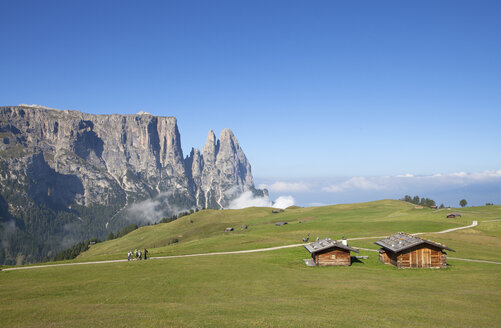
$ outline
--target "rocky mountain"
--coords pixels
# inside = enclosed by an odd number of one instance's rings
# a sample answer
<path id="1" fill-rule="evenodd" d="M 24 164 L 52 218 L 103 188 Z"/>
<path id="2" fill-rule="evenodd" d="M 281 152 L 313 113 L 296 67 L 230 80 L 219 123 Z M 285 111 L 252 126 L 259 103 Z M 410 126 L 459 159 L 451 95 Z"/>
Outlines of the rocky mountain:
<path id="1" fill-rule="evenodd" d="M 243 192 L 249 190 L 259 196 L 267 192 L 255 189 L 250 164 L 231 130 L 224 129 L 218 140 L 211 129 L 202 151 L 195 149 L 184 159 L 176 117 L 159 117 L 143 112 L 133 115 L 95 115 L 69 110 L 62 111 L 39 106 L 20 105 L 0 108 L 0 263 L 24 263 L 38 260 L 54 251 L 90 237 L 102 238 L 110 231 L 114 232 L 131 223 L 154 223 L 165 217 L 186 209 L 223 208 Z"/>

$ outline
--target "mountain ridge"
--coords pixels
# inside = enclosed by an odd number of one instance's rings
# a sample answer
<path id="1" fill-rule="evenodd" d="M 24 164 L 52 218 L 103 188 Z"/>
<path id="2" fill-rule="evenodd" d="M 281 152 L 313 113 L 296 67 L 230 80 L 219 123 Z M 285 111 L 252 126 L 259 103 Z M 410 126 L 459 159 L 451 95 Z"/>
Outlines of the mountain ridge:
<path id="1" fill-rule="evenodd" d="M 45 238 L 34 238 L 44 245 L 55 235 L 62 239 L 70 235 L 69 240 L 81 240 L 92 237 L 102 237 L 111 230 L 116 230 L 135 221 L 142 224 L 160 221 L 162 217 L 176 214 L 179 210 L 199 208 L 221 209 L 245 191 L 250 190 L 257 195 L 264 196 L 268 192 L 254 188 L 250 164 L 230 129 L 223 130 L 218 140 L 211 129 L 202 152 L 194 148 L 188 156 L 184 157 L 176 118 L 152 115 L 148 113 L 99 115 L 70 110 L 58 110 L 36 105 L 0 106 L 0 219 L 3 224 L 14 221 L 16 228 L 33 236 L 39 231 L 46 232 L 43 225 L 56 221 Z M 135 216 L 126 211 L 131 205 L 154 198 L 154 211 L 136 211 Z M 32 209 L 43 214 L 34 225 L 31 213 Z M 0 236 L 4 245 L 10 237 L 4 237 L 6 229 L 2 228 Z M 4 260 L 7 247 L 3 247 L 0 263 Z M 158 215 L 145 220 L 142 215 Z M 10 260 L 19 256 L 9 253 Z M 50 242 L 50 248 L 61 248 Z M 51 253 L 46 250 L 40 254 Z"/>

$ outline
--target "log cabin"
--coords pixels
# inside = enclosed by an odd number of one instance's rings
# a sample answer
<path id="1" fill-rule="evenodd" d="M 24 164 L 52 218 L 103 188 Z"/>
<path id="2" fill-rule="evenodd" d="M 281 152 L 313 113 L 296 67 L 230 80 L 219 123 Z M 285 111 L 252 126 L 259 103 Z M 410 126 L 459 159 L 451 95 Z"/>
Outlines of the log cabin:
<path id="1" fill-rule="evenodd" d="M 400 232 L 380 240 L 374 243 L 382 247 L 379 251 L 380 257 L 380 261 L 385 264 L 395 265 L 398 268 L 443 268 L 447 266 L 446 260 L 448 255 L 444 250 L 456 251 L 441 244 L 417 237 L 403 232 Z"/>
<path id="2" fill-rule="evenodd" d="M 345 239 L 341 241 L 336 241 L 329 238 L 325 238 L 320 240 L 316 241 L 304 246 L 311 254 L 314 264 L 318 266 L 347 266 L 351 265 L 351 259 L 350 252 L 352 251 L 358 253 L 359 251 L 353 248 L 348 246 Z"/>

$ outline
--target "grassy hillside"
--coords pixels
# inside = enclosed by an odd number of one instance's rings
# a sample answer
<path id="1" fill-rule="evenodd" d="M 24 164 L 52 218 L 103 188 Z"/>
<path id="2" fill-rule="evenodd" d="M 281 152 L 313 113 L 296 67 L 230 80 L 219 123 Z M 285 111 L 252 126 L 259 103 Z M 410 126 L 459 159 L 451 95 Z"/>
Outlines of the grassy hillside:
<path id="1" fill-rule="evenodd" d="M 384 200 L 375 202 L 307 208 L 297 208 L 274 214 L 271 208 L 251 208 L 240 210 L 203 210 L 170 223 L 140 228 L 122 238 L 93 246 L 90 250 L 82 255 L 79 260 L 114 259 L 125 258 L 128 250 L 138 248 L 149 248 L 151 256 L 188 254 L 210 252 L 250 249 L 298 243 L 310 233 L 311 239 L 327 237 L 335 238 L 348 237 L 380 236 L 398 231 L 415 232 L 437 231 L 458 226 L 470 224 L 473 219 L 480 219 L 481 215 L 464 211 L 462 219 L 445 220 L 446 210 L 435 211 L 428 208 L 416 209 L 413 204 L 392 200 Z M 278 227 L 273 223 L 286 220 L 287 225 Z M 227 227 L 233 227 L 235 231 L 228 233 L 223 230 Z M 242 225 L 247 225 L 249 229 L 241 230 Z M 483 217 L 494 217 L 488 212 Z M 172 244 L 177 239 L 178 243 Z"/>
<path id="2" fill-rule="evenodd" d="M 349 267 L 306 267 L 302 261 L 310 255 L 303 247 L 262 253 L 164 259 L 83 266 L 53 267 L 40 269 L 0 272 L 1 326 L 12 327 L 302 327 L 344 326 L 349 327 L 497 327 L 501 321 L 501 265 L 450 260 L 448 269 L 397 269 L 379 263 L 377 253 L 360 251 L 370 257 Z M 479 207 L 453 210 L 464 214 L 461 219 L 445 219 L 446 210 L 415 209 L 413 205 L 397 201 L 387 200 L 369 203 L 293 209 L 275 215 L 267 208 L 256 208 L 234 211 L 203 211 L 170 223 L 142 228 L 120 239 L 96 245 L 80 257 L 82 261 L 109 258 L 125 258 L 128 249 L 148 246 L 154 255 L 168 255 L 249 249 L 297 243 L 310 231 L 312 238 L 328 236 L 332 238 L 388 235 L 393 232 L 435 231 L 470 224 L 472 220 L 487 221 L 501 218 L 501 206 Z M 442 242 L 456 250 L 451 256 L 501 261 L 501 221 L 481 222 L 478 227 L 445 234 L 430 234 L 425 237 Z M 350 246 L 376 248 L 375 239 L 351 241 Z M 288 226 L 276 227 L 274 221 L 289 221 Z M 235 232 L 222 232 L 228 226 L 236 228 Z M 179 238 L 179 243 L 168 245 L 173 238 Z M 242 223 L 250 227 L 246 230 L 239 230 Z"/>

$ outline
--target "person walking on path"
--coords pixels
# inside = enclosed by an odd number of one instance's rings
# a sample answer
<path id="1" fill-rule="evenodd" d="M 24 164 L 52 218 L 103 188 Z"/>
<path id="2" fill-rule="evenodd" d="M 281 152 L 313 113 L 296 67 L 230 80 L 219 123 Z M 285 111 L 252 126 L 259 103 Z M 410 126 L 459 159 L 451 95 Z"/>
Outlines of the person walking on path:
<path id="1" fill-rule="evenodd" d="M 147 258 L 147 254 L 148 252 L 146 248 L 144 250 L 144 260 L 148 259 Z"/>

